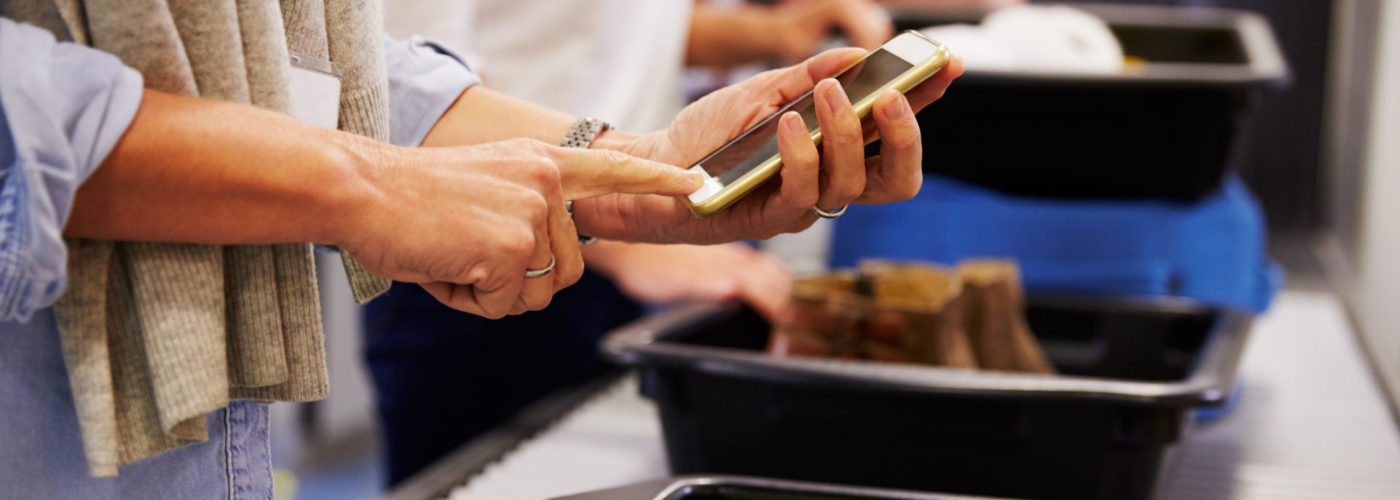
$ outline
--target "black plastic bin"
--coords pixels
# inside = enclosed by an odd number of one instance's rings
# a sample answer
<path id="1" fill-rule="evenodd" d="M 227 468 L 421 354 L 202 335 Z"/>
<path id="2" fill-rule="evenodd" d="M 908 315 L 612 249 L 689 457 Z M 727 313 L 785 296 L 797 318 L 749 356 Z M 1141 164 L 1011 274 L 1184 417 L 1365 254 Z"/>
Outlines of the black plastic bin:
<path id="1" fill-rule="evenodd" d="M 1121 75 L 1087 75 L 1066 73 L 969 71 L 952 85 L 946 96 L 918 115 L 925 143 L 926 172 L 944 175 L 1016 195 L 1083 198 L 1158 198 L 1188 201 L 1200 199 L 1218 189 L 1227 172 L 1237 168 L 1244 153 L 1244 136 L 1253 109 L 1265 88 L 1287 80 L 1287 68 L 1267 20 L 1247 11 L 1191 7 L 1072 4 L 1102 17 L 1119 39 L 1126 54 L 1149 61 Z M 976 21 L 902 11 L 894 13 L 897 29 L 916 29 L 952 22 Z"/>
<path id="2" fill-rule="evenodd" d="M 690 476 L 658 480 L 615 488 L 561 497 L 554 500 L 980 500 L 992 500 L 987 498 L 902 491 L 756 478 L 731 476 Z"/>
<path id="3" fill-rule="evenodd" d="M 1182 299 L 1113 299 L 1031 295 L 1028 306 L 1028 322 L 1061 375 L 1049 376 L 964 371 L 911 365 L 770 357 L 763 352 L 770 327 L 753 312 L 735 303 L 702 305 L 665 313 L 621 328 L 604 341 L 604 351 L 612 358 L 639 368 L 642 393 L 657 402 L 671 472 L 678 474 L 737 474 L 868 486 L 1021 498 L 1138 499 L 1155 496 L 1176 447 L 1193 425 L 1193 407 L 1222 404 L 1228 397 L 1252 316 L 1244 312 L 1212 308 Z"/>

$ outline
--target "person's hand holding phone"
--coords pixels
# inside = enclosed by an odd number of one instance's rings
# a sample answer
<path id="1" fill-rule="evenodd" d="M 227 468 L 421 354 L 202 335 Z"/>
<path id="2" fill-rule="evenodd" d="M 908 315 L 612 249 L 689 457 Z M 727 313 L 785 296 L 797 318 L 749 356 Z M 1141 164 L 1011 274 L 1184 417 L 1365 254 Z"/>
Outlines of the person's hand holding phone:
<path id="1" fill-rule="evenodd" d="M 611 131 L 595 142 L 596 147 L 613 148 L 641 157 L 675 165 L 690 165 L 815 86 L 816 116 L 824 137 L 820 153 L 807 134 L 808 126 L 794 112 L 784 116 L 778 129 L 779 149 L 784 162 L 779 182 L 768 182 L 734 205 L 707 219 L 695 219 L 678 198 L 614 194 L 575 202 L 575 218 L 581 232 L 603 238 L 630 241 L 707 243 L 768 238 L 780 233 L 802 231 L 818 219 L 812 208 L 832 211 L 851 203 L 886 203 L 913 198 L 922 182 L 922 142 L 914 113 L 942 96 L 949 84 L 963 72 L 962 61 L 955 57 L 939 73 L 904 95 L 891 91 L 875 100 L 870 130 L 865 130 L 837 81 L 827 79 L 864 55 L 862 49 L 835 49 L 818 55 L 798 65 L 762 73 L 739 84 L 715 92 L 683 109 L 668 129 L 635 138 Z M 881 138 L 881 154 L 865 159 L 865 143 Z"/>

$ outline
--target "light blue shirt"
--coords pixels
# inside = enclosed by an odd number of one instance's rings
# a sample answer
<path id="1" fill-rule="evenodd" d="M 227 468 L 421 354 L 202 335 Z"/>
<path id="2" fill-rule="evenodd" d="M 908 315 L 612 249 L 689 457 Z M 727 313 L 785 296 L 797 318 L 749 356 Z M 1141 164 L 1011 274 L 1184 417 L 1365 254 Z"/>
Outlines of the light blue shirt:
<path id="1" fill-rule="evenodd" d="M 0 18 L 0 498 L 271 498 L 272 486 L 265 405 L 242 400 L 208 417 L 209 439 L 120 468 L 117 478 L 91 478 L 88 473 L 52 306 L 64 290 L 67 258 L 61 234 L 70 213 L 74 194 L 112 149 L 133 120 L 142 96 L 142 77 L 112 56 L 77 44 L 59 43 L 45 30 Z M 406 41 L 384 39 L 390 79 L 391 137 L 394 144 L 416 147 L 443 113 L 466 88 L 481 82 L 459 57 L 429 41 L 416 37 Z"/>
<path id="2" fill-rule="evenodd" d="M 0 71 L 0 185 L 0 320 L 28 320 L 37 310 L 55 302 L 64 289 L 66 254 L 61 234 L 78 186 L 87 178 L 112 149 L 135 115 L 142 94 L 142 79 L 135 70 L 125 67 L 116 57 L 71 43 L 55 43 L 48 31 L 0 18 L 0 57 L 5 71 Z"/>

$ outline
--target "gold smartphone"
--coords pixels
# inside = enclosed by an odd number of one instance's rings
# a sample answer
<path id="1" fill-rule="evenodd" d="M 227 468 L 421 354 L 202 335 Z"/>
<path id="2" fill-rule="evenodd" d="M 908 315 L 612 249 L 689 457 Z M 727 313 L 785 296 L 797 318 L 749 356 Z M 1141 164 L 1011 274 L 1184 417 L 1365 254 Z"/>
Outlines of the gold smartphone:
<path id="1" fill-rule="evenodd" d="M 805 93 L 691 166 L 689 170 L 706 173 L 706 182 L 701 188 L 682 199 L 692 214 L 701 218 L 713 215 L 736 202 L 778 173 L 782 164 L 778 151 L 777 128 L 780 116 L 789 111 L 798 111 L 805 123 L 812 127 L 809 133 L 814 143 L 819 145 L 822 139 L 813 104 L 813 90 Z M 870 52 L 836 76 L 861 120 L 867 120 L 876 97 L 886 90 L 892 88 L 902 93 L 907 92 L 941 70 L 949 59 L 949 53 L 944 45 L 917 32 L 906 31 Z"/>

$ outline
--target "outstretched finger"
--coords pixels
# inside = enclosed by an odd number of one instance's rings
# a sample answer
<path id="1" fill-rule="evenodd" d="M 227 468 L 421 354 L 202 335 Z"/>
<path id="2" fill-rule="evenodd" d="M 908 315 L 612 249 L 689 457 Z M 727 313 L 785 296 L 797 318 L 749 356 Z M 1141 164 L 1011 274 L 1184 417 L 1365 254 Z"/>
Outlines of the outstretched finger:
<path id="1" fill-rule="evenodd" d="M 550 147 L 549 151 L 558 166 L 565 200 L 574 200 L 614 193 L 641 194 L 654 194 L 676 196 L 689 194 L 699 188 L 703 182 L 703 176 L 697 173 L 688 172 L 680 167 L 635 157 L 616 151 Z"/>

